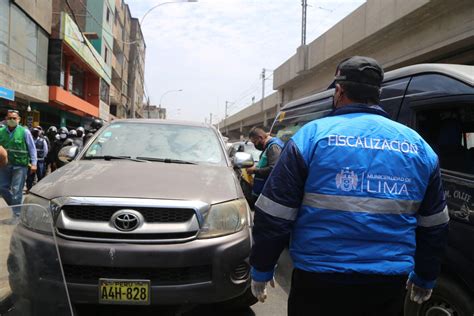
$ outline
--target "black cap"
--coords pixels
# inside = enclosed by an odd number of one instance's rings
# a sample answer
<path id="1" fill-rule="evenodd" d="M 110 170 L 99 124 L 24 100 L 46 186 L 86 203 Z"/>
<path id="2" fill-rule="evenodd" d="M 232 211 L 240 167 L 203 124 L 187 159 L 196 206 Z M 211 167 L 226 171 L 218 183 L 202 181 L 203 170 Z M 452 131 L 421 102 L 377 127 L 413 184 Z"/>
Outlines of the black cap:
<path id="1" fill-rule="evenodd" d="M 337 72 L 335 78 L 335 82 L 345 82 L 343 81 L 361 83 L 369 85 L 374 86 L 380 87 L 384 77 L 384 72 L 382 68 L 377 61 L 369 57 L 358 56 L 354 56 L 350 58 L 345 60 L 338 65 Z"/>

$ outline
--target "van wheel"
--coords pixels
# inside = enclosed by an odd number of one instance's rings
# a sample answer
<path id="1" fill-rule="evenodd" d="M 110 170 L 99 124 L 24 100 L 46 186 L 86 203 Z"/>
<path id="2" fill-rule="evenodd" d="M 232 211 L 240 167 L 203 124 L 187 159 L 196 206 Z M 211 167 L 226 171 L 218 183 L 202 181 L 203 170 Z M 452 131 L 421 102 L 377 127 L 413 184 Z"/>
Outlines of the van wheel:
<path id="1" fill-rule="evenodd" d="M 251 291 L 250 286 L 243 294 L 237 297 L 227 301 L 218 304 L 224 309 L 227 310 L 238 310 L 247 308 L 253 305 L 258 302 L 258 299 L 254 297 Z"/>
<path id="2" fill-rule="evenodd" d="M 449 278 L 442 275 L 438 280 L 430 300 L 422 304 L 416 304 L 409 299 L 409 294 L 408 292 L 405 298 L 405 304 L 404 308 L 406 316 L 433 316 L 437 315 L 446 316 L 470 316 L 474 315 L 474 297 L 471 296 L 468 291 Z"/>

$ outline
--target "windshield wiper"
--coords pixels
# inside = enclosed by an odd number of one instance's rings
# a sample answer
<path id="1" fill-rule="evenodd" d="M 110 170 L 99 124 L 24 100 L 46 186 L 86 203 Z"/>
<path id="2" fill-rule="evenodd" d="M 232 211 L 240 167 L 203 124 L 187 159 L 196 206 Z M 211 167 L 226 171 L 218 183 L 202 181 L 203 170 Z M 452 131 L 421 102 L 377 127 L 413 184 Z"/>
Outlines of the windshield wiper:
<path id="1" fill-rule="evenodd" d="M 119 156 L 109 155 L 105 155 L 103 156 L 86 156 L 83 158 L 87 160 L 102 159 L 108 161 L 109 161 L 113 159 L 117 159 L 128 160 L 138 162 L 148 162 L 147 160 L 143 160 L 138 158 L 133 158 L 130 156 Z"/>
<path id="2" fill-rule="evenodd" d="M 146 161 L 151 161 L 168 163 L 185 164 L 189 164 L 196 165 L 197 163 L 192 162 L 183 160 L 166 158 L 162 158 L 146 157 L 137 157 L 137 159 L 142 159 Z"/>

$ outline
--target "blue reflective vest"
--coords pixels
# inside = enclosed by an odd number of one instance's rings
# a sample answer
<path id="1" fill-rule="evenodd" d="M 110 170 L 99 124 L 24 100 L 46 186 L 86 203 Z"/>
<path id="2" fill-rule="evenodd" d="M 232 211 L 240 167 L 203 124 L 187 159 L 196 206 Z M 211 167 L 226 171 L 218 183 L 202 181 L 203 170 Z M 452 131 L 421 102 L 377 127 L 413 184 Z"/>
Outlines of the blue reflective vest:
<path id="1" fill-rule="evenodd" d="M 35 144 L 37 155 L 38 162 L 39 161 L 44 161 L 45 157 L 45 145 L 46 141 L 43 137 L 39 137 L 35 140 Z"/>
<path id="2" fill-rule="evenodd" d="M 269 141 L 266 146 L 265 150 L 261 155 L 257 168 L 265 168 L 268 164 L 268 162 L 266 154 L 267 149 L 271 147 L 273 145 L 277 145 L 281 148 L 285 147 L 283 141 L 276 137 L 272 137 Z M 255 174 L 252 190 L 253 195 L 258 196 L 262 191 L 264 186 L 267 179 L 267 177 L 265 177 Z"/>
<path id="3" fill-rule="evenodd" d="M 354 105 L 337 110 L 332 116 L 310 122 L 298 131 L 287 144 L 265 187 L 256 204 L 253 235 L 255 243 L 251 253 L 252 277 L 256 280 L 266 280 L 272 273 L 280 252 L 290 240 L 290 252 L 295 268 L 316 273 L 351 273 L 393 275 L 406 275 L 413 271 L 415 256 L 418 260 L 415 272 L 425 280 L 432 282 L 439 273 L 439 255 L 446 240 L 447 223 L 449 219 L 442 187 L 437 156 L 427 143 L 416 132 L 405 126 L 389 119 L 382 108 Z"/>

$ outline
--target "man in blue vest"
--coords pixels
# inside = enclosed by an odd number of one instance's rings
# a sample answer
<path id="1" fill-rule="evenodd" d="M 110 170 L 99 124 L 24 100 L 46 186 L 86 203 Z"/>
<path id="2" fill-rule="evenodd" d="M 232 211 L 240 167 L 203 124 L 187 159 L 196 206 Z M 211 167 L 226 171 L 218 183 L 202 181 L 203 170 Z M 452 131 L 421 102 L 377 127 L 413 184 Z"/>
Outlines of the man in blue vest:
<path id="1" fill-rule="evenodd" d="M 20 119 L 19 112 L 15 110 L 9 110 L 6 119 L 7 126 L 0 129 L 0 145 L 4 147 L 8 153 L 8 165 L 0 169 L 0 191 L 2 196 L 8 205 L 18 205 L 22 203 L 23 195 L 23 190 L 25 183 L 29 164 L 30 166 L 30 172 L 34 173 L 37 169 L 37 159 L 36 150 L 33 138 L 29 130 L 19 125 Z M 20 209 L 14 208 L 15 215 L 19 216 Z"/>
<path id="2" fill-rule="evenodd" d="M 254 242 L 250 259 L 252 280 L 252 292 L 261 301 L 266 300 L 266 285 L 273 282 L 274 269 L 280 254 L 290 240 L 290 252 L 294 266 L 288 309 L 288 315 L 397 315 L 402 309 L 406 287 L 410 290 L 410 299 L 420 304 L 429 299 L 440 269 L 440 257 L 446 243 L 449 217 L 441 181 L 438 157 L 430 147 L 415 131 L 388 118 L 387 114 L 378 104 L 383 71 L 376 61 L 370 58 L 356 56 L 346 60 L 339 65 L 335 80 L 334 110 L 330 116 L 310 122 L 303 127 L 290 139 L 256 203 L 253 234 Z"/>
<path id="3" fill-rule="evenodd" d="M 35 173 L 32 172 L 28 175 L 26 184 L 27 188 L 27 194 L 32 187 L 36 176 L 38 182 L 45 176 L 46 172 L 46 161 L 45 161 L 49 151 L 48 144 L 45 138 L 40 134 L 41 132 L 40 128 L 37 127 L 32 129 L 31 133 L 33 137 L 35 144 L 37 156 L 37 169 Z"/>
<path id="4" fill-rule="evenodd" d="M 246 169 L 247 173 L 250 175 L 254 174 L 254 181 L 252 190 L 252 194 L 254 197 L 254 201 L 256 200 L 262 191 L 264 185 L 272 170 L 279 158 L 284 144 L 279 138 L 270 136 L 262 127 L 253 127 L 249 133 L 249 139 L 254 145 L 256 149 L 262 151 L 259 161 L 257 165 Z"/>

